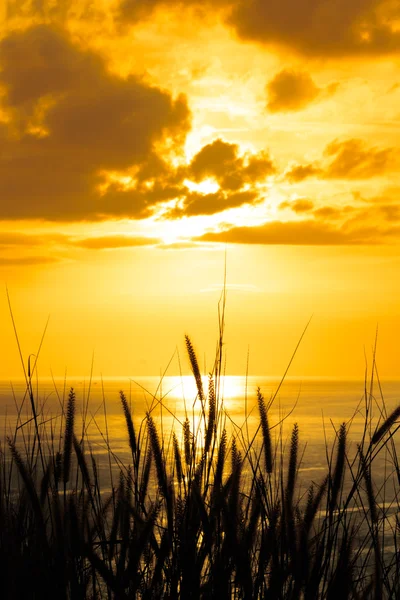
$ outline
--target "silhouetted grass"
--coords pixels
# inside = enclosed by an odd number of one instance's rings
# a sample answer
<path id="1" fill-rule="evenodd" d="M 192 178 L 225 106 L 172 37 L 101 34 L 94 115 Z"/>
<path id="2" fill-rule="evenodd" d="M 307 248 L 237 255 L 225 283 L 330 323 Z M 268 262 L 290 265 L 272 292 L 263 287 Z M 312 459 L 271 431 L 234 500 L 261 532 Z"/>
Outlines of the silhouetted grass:
<path id="1" fill-rule="evenodd" d="M 281 428 L 271 435 L 271 415 L 259 389 L 257 395 L 261 429 L 259 443 L 250 443 L 240 428 L 229 438 L 221 395 L 221 348 L 217 347 L 217 359 L 205 394 L 193 344 L 186 335 L 186 348 L 196 384 L 198 407 L 197 431 L 188 419 L 175 425 L 170 442 L 162 439 L 151 409 L 136 430 L 126 396 L 120 393 L 132 465 L 121 465 L 113 454 L 107 433 L 108 461 L 119 469 L 118 484 L 109 492 L 103 492 L 96 460 L 85 432 L 80 441 L 75 435 L 76 398 L 72 388 L 67 399 L 63 440 L 54 439 L 54 428 L 39 427 L 36 411 L 33 432 L 25 438 L 22 425 L 0 450 L 0 584 L 3 599 L 48 599 L 215 598 L 221 600 L 235 598 L 297 599 L 398 598 L 400 573 L 398 542 L 399 521 L 391 517 L 400 511 L 397 455 L 390 431 L 400 414 L 399 408 L 377 424 L 374 435 L 368 423 L 355 457 L 348 453 L 348 430 L 345 424 L 340 425 L 326 469 L 319 482 L 312 482 L 304 495 L 299 481 L 300 449 L 304 432 L 294 424 L 287 452 Z M 373 465 L 380 452 L 387 452 L 385 482 L 379 490 L 374 486 Z M 396 486 L 390 514 L 385 504 L 385 489 Z"/>

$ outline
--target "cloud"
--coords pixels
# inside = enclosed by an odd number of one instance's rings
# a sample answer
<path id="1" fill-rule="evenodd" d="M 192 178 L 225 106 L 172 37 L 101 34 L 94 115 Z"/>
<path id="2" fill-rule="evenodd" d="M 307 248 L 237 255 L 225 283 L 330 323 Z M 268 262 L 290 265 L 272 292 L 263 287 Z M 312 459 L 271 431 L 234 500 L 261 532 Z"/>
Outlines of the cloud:
<path id="1" fill-rule="evenodd" d="M 60 261 L 61 260 L 55 257 L 45 256 L 27 256 L 25 257 L 0 257 L 0 266 L 8 266 L 12 267 L 21 266 L 26 266 L 48 264 L 52 264 Z"/>
<path id="2" fill-rule="evenodd" d="M 267 152 L 241 154 L 239 146 L 218 139 L 200 149 L 188 165 L 172 166 L 168 148 L 180 153 L 190 126 L 190 114 L 184 96 L 173 99 L 171 95 L 132 76 L 123 79 L 108 71 L 103 60 L 95 53 L 79 49 L 63 31 L 48 25 L 39 25 L 24 31 L 14 32 L 0 42 L 0 84 L 4 89 L 3 106 L 9 120 L 0 124 L 0 219 L 41 219 L 53 221 L 90 221 L 113 218 L 143 219 L 153 214 L 163 203 L 177 201 L 176 215 L 210 214 L 257 200 L 259 193 L 253 187 L 275 172 L 273 161 Z M 219 183 L 220 191 L 214 198 L 189 193 L 184 183 L 186 177 L 199 182 L 210 176 Z M 167 148 L 162 159 L 158 152 L 161 143 Z"/>
<path id="3" fill-rule="evenodd" d="M 108 236 L 103 236 L 86 238 L 74 241 L 73 244 L 80 247 L 90 249 L 112 249 L 143 246 L 155 245 L 160 242 L 160 238 L 138 237 L 123 235 L 112 235 Z"/>
<path id="4" fill-rule="evenodd" d="M 168 138 L 177 148 L 181 147 L 190 125 L 190 115 L 185 98 L 181 96 L 174 100 L 168 93 L 145 83 L 132 75 L 123 79 L 108 71 L 102 59 L 94 53 L 80 50 L 63 31 L 41 24 L 27 30 L 12 33 L 0 42 L 0 86 L 4 88 L 3 106 L 8 116 L 8 122 L 0 124 L 0 143 L 2 150 L 0 161 L 0 218 L 36 218 L 54 220 L 90 219 L 123 216 L 135 218 L 149 210 L 153 202 L 139 189 L 134 193 L 120 184 L 100 193 L 98 188 L 107 181 L 107 173 L 140 170 L 152 159 L 153 176 L 164 164 L 154 159 L 154 145 Z"/>
<path id="5" fill-rule="evenodd" d="M 161 6 L 162 7 L 171 9 L 172 6 L 184 8 L 190 6 L 201 8 L 205 5 L 211 5 L 214 10 L 221 7 L 230 6 L 233 0 L 147 0 L 121 0 L 116 11 L 116 20 L 121 23 L 135 23 L 149 18 L 157 7 Z"/>
<path id="6" fill-rule="evenodd" d="M 349 179 L 367 179 L 378 176 L 398 168 L 399 164 L 399 155 L 398 151 L 392 148 L 380 148 L 368 146 L 366 142 L 360 139 L 352 139 L 341 141 L 335 140 L 327 146 L 324 152 L 325 156 L 332 159 L 325 170 L 324 175 L 325 178 Z"/>
<path id="7" fill-rule="evenodd" d="M 139 21 L 151 15 L 155 8 L 162 3 L 160 0 L 122 0 L 118 6 L 117 15 L 117 20 L 132 23 Z"/>
<path id="8" fill-rule="evenodd" d="M 262 151 L 255 155 L 247 155 L 247 162 L 246 157 L 242 169 L 242 177 L 246 183 L 252 183 L 264 180 L 266 177 L 275 173 L 276 169 L 272 160 L 267 152 Z"/>
<path id="9" fill-rule="evenodd" d="M 291 166 L 283 177 L 291 183 L 298 183 L 308 178 L 317 176 L 321 179 L 368 179 L 386 174 L 397 170 L 400 165 L 400 151 L 395 148 L 382 148 L 371 146 L 364 140 L 356 138 L 352 138 L 345 140 L 335 140 L 327 145 L 323 153 L 324 159 L 321 164 L 313 163 Z"/>
<path id="10" fill-rule="evenodd" d="M 181 204 L 178 203 L 175 207 L 168 210 L 165 216 L 167 218 L 179 218 L 185 216 L 189 216 L 212 215 L 228 209 L 236 208 L 245 204 L 253 204 L 258 198 L 258 192 L 252 191 L 224 192 L 222 189 L 215 193 L 203 194 L 196 192 L 190 192 L 185 195 Z"/>
<path id="11" fill-rule="evenodd" d="M 58 244 L 64 244 L 68 242 L 68 237 L 62 234 L 27 234 L 19 232 L 11 232 L 8 231 L 4 232 L 0 232 L 0 246 L 32 246 Z"/>
<path id="12" fill-rule="evenodd" d="M 334 220 L 341 219 L 346 211 L 341 207 L 323 206 L 313 211 L 313 215 L 318 219 Z M 347 207 L 347 213 L 349 209 L 356 210 L 354 207 Z"/>
<path id="13" fill-rule="evenodd" d="M 275 167 L 268 153 L 262 152 L 256 155 L 247 154 L 239 156 L 239 145 L 226 142 L 219 138 L 203 147 L 193 158 L 188 169 L 188 176 L 194 178 L 195 181 L 200 181 L 208 177 L 213 177 L 224 190 L 239 190 L 247 183 L 253 183 L 264 180 L 269 176 L 275 172 Z"/>
<path id="14" fill-rule="evenodd" d="M 215 181 L 219 187 L 217 191 L 210 193 L 201 193 L 201 191 L 189 191 L 186 185 L 176 189 L 176 205 L 170 209 L 164 214 L 164 218 L 177 218 L 185 216 L 211 215 L 247 204 L 254 204 L 262 200 L 261 193 L 256 184 L 265 182 L 267 178 L 276 172 L 275 166 L 268 152 L 262 151 L 256 154 L 247 153 L 239 155 L 239 145 L 226 142 L 219 138 L 202 147 L 187 166 L 179 168 L 179 175 L 181 180 L 199 183 L 210 179 Z"/>
<path id="15" fill-rule="evenodd" d="M 262 44 L 283 46 L 301 54 L 315 56 L 379 55 L 400 52 L 400 32 L 396 26 L 400 15 L 400 9 L 397 3 L 388 10 L 387 0 L 337 0 L 333 2 L 318 0 L 310 0 L 306 2 L 295 0 L 238 0 L 228 20 L 242 39 L 255 41 Z"/>
<path id="16" fill-rule="evenodd" d="M 315 164 L 308 164 L 304 165 L 296 165 L 291 167 L 289 171 L 286 172 L 285 177 L 290 183 L 297 183 L 302 181 L 308 178 L 316 176 L 321 173 L 321 168 Z"/>
<path id="17" fill-rule="evenodd" d="M 283 210 L 288 209 L 299 216 L 295 220 L 285 221 L 278 220 L 267 222 L 258 226 L 237 226 L 232 223 L 219 224 L 220 231 L 209 231 L 194 240 L 199 242 L 218 243 L 276 245 L 310 245 L 308 246 L 398 244 L 400 240 L 400 208 L 395 200 L 392 204 L 389 197 L 385 198 L 379 197 L 367 200 L 360 197 L 354 204 L 316 206 L 311 200 L 303 198 L 294 201 L 281 203 L 278 208 Z"/>
<path id="18" fill-rule="evenodd" d="M 268 110 L 273 113 L 280 112 L 299 111 L 306 107 L 316 99 L 319 95 L 321 90 L 317 87 L 308 73 L 285 69 L 276 75 L 267 85 L 268 100 L 267 105 Z"/>
<path id="19" fill-rule="evenodd" d="M 376 207 L 376 208 L 381 214 L 384 219 L 390 222 L 396 222 L 400 221 L 400 207 L 397 205 L 390 204 L 387 204 Z"/>
<path id="20" fill-rule="evenodd" d="M 398 215 L 400 219 L 400 209 L 392 205 L 376 206 L 372 206 L 365 210 L 363 206 L 345 205 L 334 206 L 328 205 L 321 206 L 316 208 L 314 202 L 305 198 L 300 198 L 293 201 L 284 201 L 277 207 L 282 210 L 288 209 L 298 215 L 302 215 L 307 214 L 308 217 L 313 217 L 316 221 L 341 221 L 341 226 L 347 230 L 353 224 L 357 225 L 361 220 L 366 221 L 382 221 L 382 217 L 388 220 L 397 220 Z M 350 220 L 345 220 L 349 218 L 350 216 Z"/>
<path id="21" fill-rule="evenodd" d="M 298 214 L 309 212 L 314 208 L 314 203 L 306 198 L 301 198 L 290 202 L 286 201 L 281 203 L 279 206 L 280 209 L 285 209 L 287 208 Z"/>
<path id="22" fill-rule="evenodd" d="M 350 230 L 332 226 L 312 220 L 286 222 L 274 221 L 255 227 L 234 227 L 226 231 L 218 232 L 209 232 L 198 238 L 198 241 L 225 243 L 273 245 L 355 245 L 379 243 L 381 232 L 375 227 L 368 227 Z"/>
<path id="23" fill-rule="evenodd" d="M 389 223 L 398 223 L 400 220 L 400 207 L 396 198 L 393 199 L 393 203 L 390 203 L 390 197 L 385 198 L 375 198 L 365 201 L 368 204 L 365 206 L 361 205 L 357 207 L 344 207 L 343 212 L 350 214 L 351 220 L 347 220 L 347 224 L 350 224 L 362 221 L 369 222 L 386 224 Z"/>
<path id="24" fill-rule="evenodd" d="M 177 251 L 195 250 L 200 248 L 205 249 L 209 249 L 209 245 L 195 242 L 185 241 L 180 241 L 176 242 L 157 244 L 157 248 L 164 251 L 174 251 L 179 250 Z"/>
<path id="25" fill-rule="evenodd" d="M 116 21 L 121 24 L 134 24 L 150 17 L 156 8 L 160 7 L 169 11 L 173 8 L 195 7 L 197 16 L 222 9 L 221 18 L 236 31 L 239 38 L 252 41 L 266 46 L 279 46 L 307 56 L 322 56 L 381 55 L 400 52 L 400 32 L 398 28 L 400 13 L 398 2 L 389 0 L 337 0 L 333 2 L 326 0 L 184 0 L 120 0 L 116 13 Z"/>
<path id="26" fill-rule="evenodd" d="M 208 177 L 212 176 L 224 187 L 228 186 L 231 189 L 239 189 L 243 184 L 238 172 L 240 164 L 240 160 L 238 156 L 238 145 L 225 142 L 220 139 L 218 139 L 203 147 L 193 158 L 189 167 L 189 172 L 196 181 L 200 181 Z"/>
<path id="27" fill-rule="evenodd" d="M 66 23 L 68 18 L 81 19 L 93 18 L 98 15 L 97 11 L 99 7 L 95 7 L 91 0 L 57 0 L 56 2 L 53 0 L 9 0 L 7 4 L 6 15 L 8 20 L 21 18 L 25 21 L 34 21 L 56 22 L 62 24 Z"/>
<path id="28" fill-rule="evenodd" d="M 234 29 L 240 38 L 269 46 L 282 46 L 298 53 L 313 56 L 379 55 L 400 52 L 400 34 L 398 27 L 400 9 L 396 0 L 337 0 L 333 2 L 326 0 L 267 0 L 181 0 L 121 0 L 111 3 L 111 12 L 109 3 L 95 2 L 87 0 L 14 0 L 7 5 L 8 18 L 34 19 L 49 22 L 66 23 L 69 19 L 99 21 L 107 10 L 107 18 L 112 14 L 117 25 L 136 24 L 150 18 L 158 7 L 169 12 L 173 9 L 195 8 L 197 17 L 221 10 L 221 18 Z"/>

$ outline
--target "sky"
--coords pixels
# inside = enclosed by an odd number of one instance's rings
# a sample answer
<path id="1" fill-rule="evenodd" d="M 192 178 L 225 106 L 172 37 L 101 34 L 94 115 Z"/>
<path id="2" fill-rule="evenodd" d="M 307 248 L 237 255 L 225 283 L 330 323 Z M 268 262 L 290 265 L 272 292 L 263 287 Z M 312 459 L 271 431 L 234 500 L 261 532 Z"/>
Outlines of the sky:
<path id="1" fill-rule="evenodd" d="M 289 373 L 295 376 L 364 377 L 365 367 L 370 368 L 377 331 L 377 365 L 381 377 L 400 377 L 400 203 L 400 4 L 398 0 L 185 0 L 8 0 L 0 6 L 0 313 L 1 320 L 0 379 L 24 375 L 10 313 L 10 303 L 25 368 L 30 354 L 39 354 L 39 375 L 89 374 L 93 360 L 94 372 L 103 376 L 158 375 L 169 366 L 169 373 L 189 372 L 183 337 L 189 333 L 205 373 L 212 368 L 218 331 L 218 305 L 226 271 L 225 346 L 226 374 L 282 375 L 306 325 L 311 321 Z"/>

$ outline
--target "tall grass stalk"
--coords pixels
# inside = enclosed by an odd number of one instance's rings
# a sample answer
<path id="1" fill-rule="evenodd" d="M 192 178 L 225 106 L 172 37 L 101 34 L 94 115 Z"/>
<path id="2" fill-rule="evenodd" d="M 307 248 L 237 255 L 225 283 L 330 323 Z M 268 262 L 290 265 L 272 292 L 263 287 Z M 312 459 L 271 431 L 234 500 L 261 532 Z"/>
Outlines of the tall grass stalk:
<path id="1" fill-rule="evenodd" d="M 327 464 L 319 482 L 306 482 L 299 451 L 300 441 L 308 435 L 295 423 L 287 445 L 284 424 L 258 388 L 254 400 L 259 412 L 259 437 L 249 439 L 247 417 L 242 427 L 224 409 L 222 336 L 224 315 L 221 309 L 220 333 L 214 367 L 208 378 L 208 388 L 204 387 L 194 348 L 188 336 L 185 342 L 200 404 L 194 422 L 174 420 L 171 435 L 156 418 L 154 408 L 165 400 L 162 391 L 140 424 L 122 391 L 120 397 L 132 465 L 125 465 L 113 451 L 108 429 L 103 435 L 93 414 L 90 420 L 99 430 L 107 454 L 108 483 L 89 438 L 88 393 L 80 416 L 75 392 L 71 387 L 65 409 L 60 396 L 62 430 L 51 421 L 38 423 L 39 443 L 32 414 L 17 420 L 18 435 L 10 436 L 7 447 L 0 443 L 0 571 L 3 595 L 7 600 L 61 598 L 65 600 L 183 598 L 326 600 L 340 598 L 397 598 L 400 579 L 399 553 L 387 550 L 392 546 L 398 549 L 398 529 L 393 516 L 400 511 L 399 474 L 393 427 L 400 415 L 398 408 L 387 417 L 383 407 L 374 428 L 373 405 L 368 398 L 365 407 L 366 425 L 356 453 L 351 450 L 348 424 L 341 424 L 333 448 L 326 446 Z M 374 484 L 374 465 L 387 448 L 385 474 L 381 488 Z M 86 423 L 79 438 L 74 433 L 78 416 Z M 107 410 L 104 396 L 103 411 L 107 426 Z M 365 387 L 369 399 L 374 391 Z"/>

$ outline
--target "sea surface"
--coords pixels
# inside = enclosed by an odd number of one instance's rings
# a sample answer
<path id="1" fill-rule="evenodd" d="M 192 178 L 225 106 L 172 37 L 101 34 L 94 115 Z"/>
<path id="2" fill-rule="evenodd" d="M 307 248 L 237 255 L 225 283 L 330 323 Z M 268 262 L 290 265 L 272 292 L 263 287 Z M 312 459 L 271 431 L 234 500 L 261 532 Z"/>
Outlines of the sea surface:
<path id="1" fill-rule="evenodd" d="M 301 455 L 299 474 L 306 484 L 311 480 L 318 480 L 326 472 L 327 464 L 339 427 L 344 421 L 347 425 L 349 454 L 355 450 L 363 435 L 366 413 L 366 398 L 370 400 L 368 412 L 368 431 L 373 434 L 383 414 L 389 414 L 400 402 L 400 380 L 367 383 L 363 381 L 319 378 L 287 378 L 283 383 L 277 378 L 261 376 L 257 377 L 226 376 L 221 378 L 219 395 L 225 427 L 230 435 L 234 433 L 242 453 L 255 436 L 259 424 L 257 400 L 257 389 L 259 388 L 267 404 L 273 400 L 268 412 L 273 439 L 283 439 L 283 448 L 288 441 L 294 424 L 298 423 Z M 148 411 L 155 417 L 165 449 L 170 443 L 172 429 L 180 440 L 184 418 L 189 417 L 192 431 L 196 430 L 201 422 L 201 409 L 194 380 L 191 376 L 176 377 L 166 376 L 162 380 L 158 377 L 71 379 L 42 379 L 32 384 L 39 422 L 56 447 L 61 446 L 65 420 L 62 416 L 62 407 L 66 405 L 68 394 L 72 386 L 75 392 L 77 412 L 75 431 L 79 440 L 84 429 L 93 451 L 97 456 L 108 455 L 109 447 L 121 463 L 129 462 L 129 450 L 125 423 L 119 392 L 123 390 L 130 405 L 136 429 L 138 433 Z M 26 392 L 26 384 L 23 380 L 4 381 L 0 382 L 0 439 L 4 442 L 7 436 L 13 437 L 18 426 L 17 440 L 21 443 L 32 438 L 34 432 L 30 399 Z M 254 449 L 259 445 L 259 435 L 253 442 Z M 206 391 L 208 382 L 206 377 L 202 380 Z M 400 432 L 393 437 L 400 440 Z"/>
<path id="2" fill-rule="evenodd" d="M 363 436 L 367 417 L 367 442 L 385 416 L 400 404 L 400 381 L 365 382 L 355 380 L 316 378 L 288 378 L 282 383 L 278 378 L 227 376 L 220 380 L 219 401 L 221 418 L 218 429 L 226 428 L 229 442 L 234 437 L 243 456 L 251 444 L 254 458 L 261 449 L 261 435 L 257 433 L 259 423 L 257 397 L 258 388 L 269 406 L 268 417 L 277 460 L 281 458 L 285 477 L 291 433 L 295 422 L 299 428 L 299 458 L 297 494 L 300 501 L 304 501 L 311 483 L 320 484 L 327 473 L 330 460 L 334 464 L 336 435 L 342 422 L 346 423 L 348 433 L 347 454 L 350 465 Z M 166 456 L 171 457 L 171 432 L 182 440 L 182 424 L 187 416 L 193 432 L 197 430 L 201 441 L 202 413 L 193 376 L 175 377 L 167 376 L 162 379 L 155 377 L 92 379 L 42 380 L 32 385 L 43 446 L 51 452 L 62 451 L 66 403 L 72 386 L 76 395 L 76 409 L 75 432 L 78 439 L 85 438 L 85 452 L 90 448 L 96 460 L 100 488 L 105 495 L 118 483 L 119 469 L 125 470 L 132 461 L 124 416 L 121 405 L 120 390 L 124 391 L 131 410 L 137 435 L 143 435 L 146 413 L 150 412 L 155 419 Z M 28 461 L 34 437 L 31 403 L 24 380 L 0 381 L 0 453 L 5 450 L 6 464 L 9 459 L 6 437 L 14 439 L 23 456 Z M 397 529 L 399 481 L 391 454 L 393 450 L 392 442 L 383 448 L 374 461 L 372 475 L 377 502 L 385 515 L 384 553 L 391 557 L 395 551 L 393 536 Z M 343 491 L 348 492 L 354 480 L 348 467 Z M 358 533 L 361 546 L 368 535 L 365 523 Z M 400 431 L 393 435 L 394 447 L 400 451 Z M 249 464 L 243 470 L 243 477 L 251 479 Z M 363 505 L 356 503 L 351 510 L 363 513 Z M 206 391 L 208 384 L 206 376 L 202 381 Z"/>

